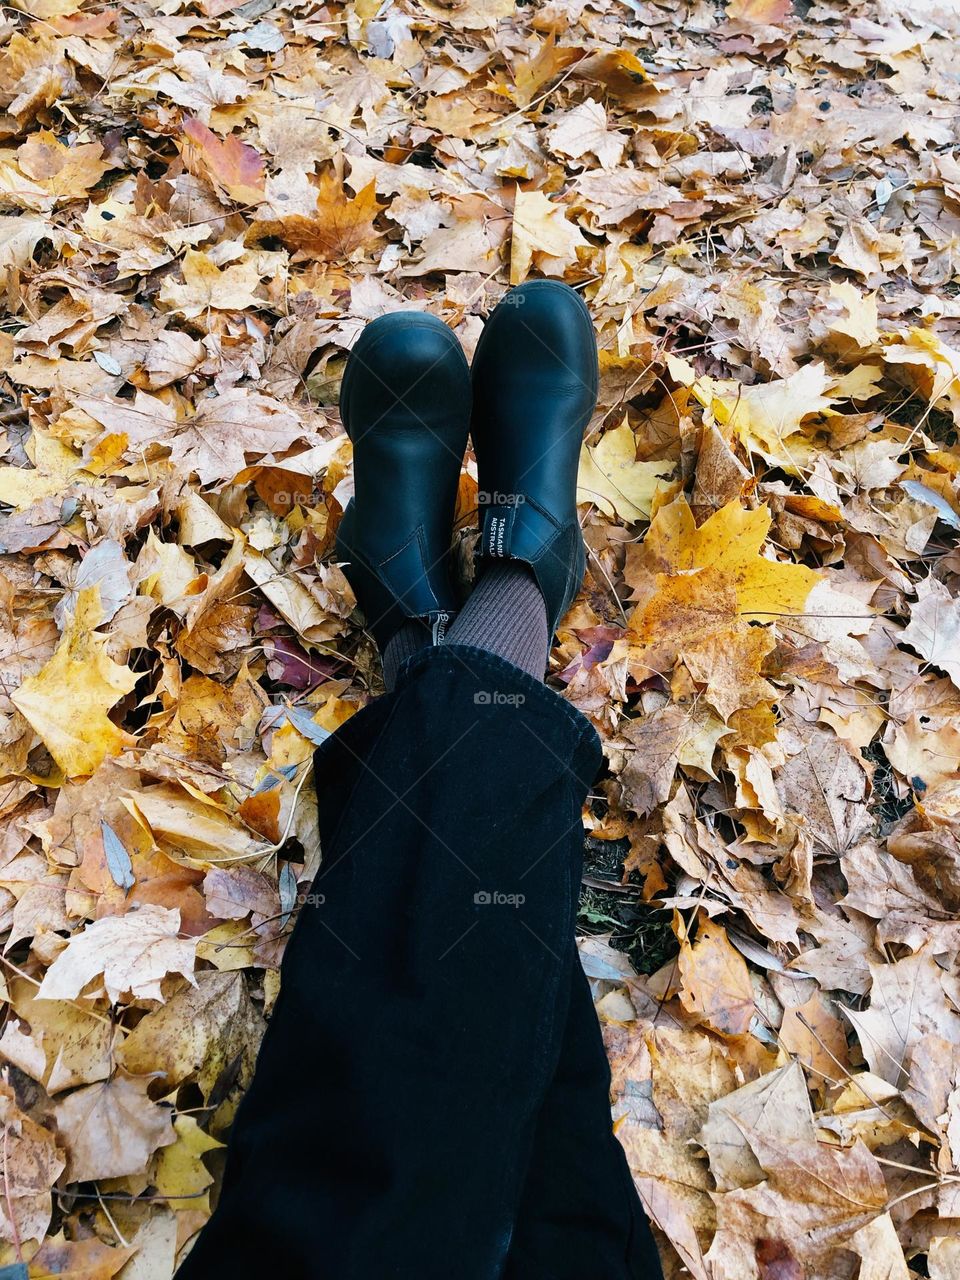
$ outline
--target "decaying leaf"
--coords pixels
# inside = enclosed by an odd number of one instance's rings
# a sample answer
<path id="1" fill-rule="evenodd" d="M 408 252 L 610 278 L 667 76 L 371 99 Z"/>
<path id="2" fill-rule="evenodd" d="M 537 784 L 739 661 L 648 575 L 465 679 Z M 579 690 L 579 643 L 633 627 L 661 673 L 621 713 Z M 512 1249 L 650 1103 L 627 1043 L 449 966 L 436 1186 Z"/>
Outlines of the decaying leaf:
<path id="1" fill-rule="evenodd" d="M 90 982 L 99 979 L 110 1000 L 116 1002 L 124 992 L 151 999 L 163 1000 L 161 982 L 168 973 L 179 973 L 193 982 L 194 945 L 179 937 L 180 916 L 178 911 L 150 905 L 124 916 L 108 916 L 88 926 L 71 940 L 47 971 L 38 991 L 38 999 L 69 1000 L 79 995 Z"/>
<path id="2" fill-rule="evenodd" d="M 56 1105 L 57 1126 L 68 1151 L 67 1179 L 72 1182 L 118 1177 L 140 1171 L 154 1151 L 175 1141 L 170 1110 L 151 1102 L 146 1095 L 150 1080 L 117 1073 L 111 1079 L 74 1090 Z"/>

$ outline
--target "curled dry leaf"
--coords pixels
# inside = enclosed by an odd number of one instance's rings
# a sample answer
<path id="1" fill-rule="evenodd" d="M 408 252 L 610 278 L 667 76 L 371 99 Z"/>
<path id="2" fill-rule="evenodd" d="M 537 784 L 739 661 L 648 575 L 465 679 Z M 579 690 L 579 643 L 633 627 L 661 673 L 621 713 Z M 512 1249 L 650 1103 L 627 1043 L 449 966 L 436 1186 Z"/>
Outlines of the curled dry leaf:
<path id="1" fill-rule="evenodd" d="M 124 992 L 149 999 L 163 1000 L 162 981 L 169 973 L 178 973 L 194 982 L 194 942 L 179 937 L 180 913 L 160 906 L 146 905 L 128 915 L 106 917 L 87 926 L 69 942 L 47 971 L 37 993 L 39 999 L 72 1000 L 97 979 L 111 1002 L 116 1002 Z"/>

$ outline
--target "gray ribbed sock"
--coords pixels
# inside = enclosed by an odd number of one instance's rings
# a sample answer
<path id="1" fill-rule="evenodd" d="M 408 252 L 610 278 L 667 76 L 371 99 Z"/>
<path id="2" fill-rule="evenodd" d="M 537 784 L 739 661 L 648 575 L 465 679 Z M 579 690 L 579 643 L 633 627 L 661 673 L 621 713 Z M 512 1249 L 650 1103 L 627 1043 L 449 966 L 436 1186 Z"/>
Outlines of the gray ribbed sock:
<path id="1" fill-rule="evenodd" d="M 400 665 L 409 657 L 432 642 L 431 629 L 424 623 L 415 619 L 404 623 L 388 642 L 382 655 L 383 675 L 387 693 L 395 688 L 397 675 Z"/>
<path id="2" fill-rule="evenodd" d="M 496 654 L 538 679 L 543 679 L 549 652 L 549 637 L 545 601 L 528 566 L 513 562 L 507 562 L 486 569 L 446 636 L 446 642 L 476 646 Z"/>

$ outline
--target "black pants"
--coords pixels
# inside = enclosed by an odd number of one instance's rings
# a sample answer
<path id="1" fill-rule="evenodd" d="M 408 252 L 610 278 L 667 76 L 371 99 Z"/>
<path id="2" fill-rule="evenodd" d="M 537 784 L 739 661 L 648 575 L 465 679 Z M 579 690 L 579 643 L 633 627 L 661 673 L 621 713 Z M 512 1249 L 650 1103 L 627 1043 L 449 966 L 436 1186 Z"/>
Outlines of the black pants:
<path id="1" fill-rule="evenodd" d="M 280 994 L 260 1054 L 254 1081 L 237 1114 L 219 1205 L 178 1274 L 180 1280 L 219 1280 L 276 1275 L 287 1280 L 653 1280 L 661 1274 L 657 1254 L 609 1118 L 607 1058 L 573 940 L 582 851 L 581 806 L 601 760 L 597 736 L 584 718 L 544 685 L 484 650 L 450 645 L 424 650 L 405 664 L 396 689 L 353 717 L 315 754 L 323 863 L 284 956 Z"/>

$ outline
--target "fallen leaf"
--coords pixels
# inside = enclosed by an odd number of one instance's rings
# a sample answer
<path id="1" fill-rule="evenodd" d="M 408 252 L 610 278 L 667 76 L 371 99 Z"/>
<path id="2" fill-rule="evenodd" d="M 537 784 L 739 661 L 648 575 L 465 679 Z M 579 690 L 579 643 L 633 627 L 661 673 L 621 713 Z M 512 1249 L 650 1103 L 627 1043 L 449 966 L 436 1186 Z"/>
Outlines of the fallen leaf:
<path id="1" fill-rule="evenodd" d="M 102 616 L 97 586 L 83 588 L 77 596 L 76 612 L 68 624 L 56 652 L 36 676 L 29 676 L 11 696 L 13 703 L 37 733 L 68 778 L 93 773 L 106 755 L 116 755 L 131 739 L 108 718 L 106 712 L 135 687 L 137 676 L 126 667 L 113 662 L 105 651 L 106 641 L 95 629 Z"/>
<path id="2" fill-rule="evenodd" d="M 200 176 L 208 177 L 216 188 L 223 191 L 229 198 L 241 204 L 254 205 L 264 198 L 264 158 L 251 146 L 232 133 L 222 140 L 199 120 L 187 116 L 183 124 L 184 142 L 181 149 L 187 168 Z"/>
<path id="3" fill-rule="evenodd" d="M 655 494 L 668 488 L 662 481 L 674 471 L 674 464 L 666 462 L 639 462 L 636 458 L 636 438 L 625 420 L 614 430 L 606 432 L 592 449 L 586 442 L 581 449 L 577 488 L 577 503 L 592 502 L 608 515 L 620 517 L 630 523 L 649 518 Z"/>
<path id="4" fill-rule="evenodd" d="M 38 999 L 73 1000 L 91 982 L 99 978 L 111 1002 L 117 1002 L 126 991 L 135 997 L 163 1000 L 161 982 L 168 973 L 179 973 L 193 983 L 194 942 L 179 938 L 180 912 L 153 905 L 146 905 L 124 916 L 106 917 L 88 925 L 72 939 L 49 967 L 38 990 Z"/>
<path id="5" fill-rule="evenodd" d="M 109 1080 L 74 1090 L 55 1106 L 57 1127 L 64 1140 L 68 1154 L 66 1177 L 70 1183 L 117 1177 L 138 1172 L 157 1149 L 175 1141 L 171 1109 L 152 1103 L 147 1094 L 150 1078 L 138 1078 L 119 1072 Z"/>
<path id="6" fill-rule="evenodd" d="M 749 973 L 742 956 L 730 945 L 724 928 L 705 918 L 698 926 L 696 942 L 682 941 L 678 963 L 681 981 L 680 998 L 685 1009 L 701 1018 L 715 1030 L 725 1035 L 738 1035 L 747 1031 L 754 1014 L 754 995 Z"/>
<path id="7" fill-rule="evenodd" d="M 513 286 L 523 282 L 534 264 L 547 275 L 563 275 L 566 269 L 577 262 L 579 249 L 588 249 L 588 243 L 574 223 L 566 219 L 564 207 L 551 201 L 541 191 L 526 192 L 518 189 L 514 206 L 513 231 L 510 266 L 510 281 Z"/>
<path id="8" fill-rule="evenodd" d="M 0 1156 L 0 1166 L 7 1192 L 0 1200 L 0 1235 L 6 1241 L 14 1243 L 30 1240 L 42 1240 L 50 1224 L 52 1213 L 51 1189 L 65 1168 L 65 1161 L 52 1131 L 41 1126 L 19 1109 L 12 1090 L 5 1082 L 0 1084 L 0 1116 L 3 1122 L 5 1138 Z"/>

